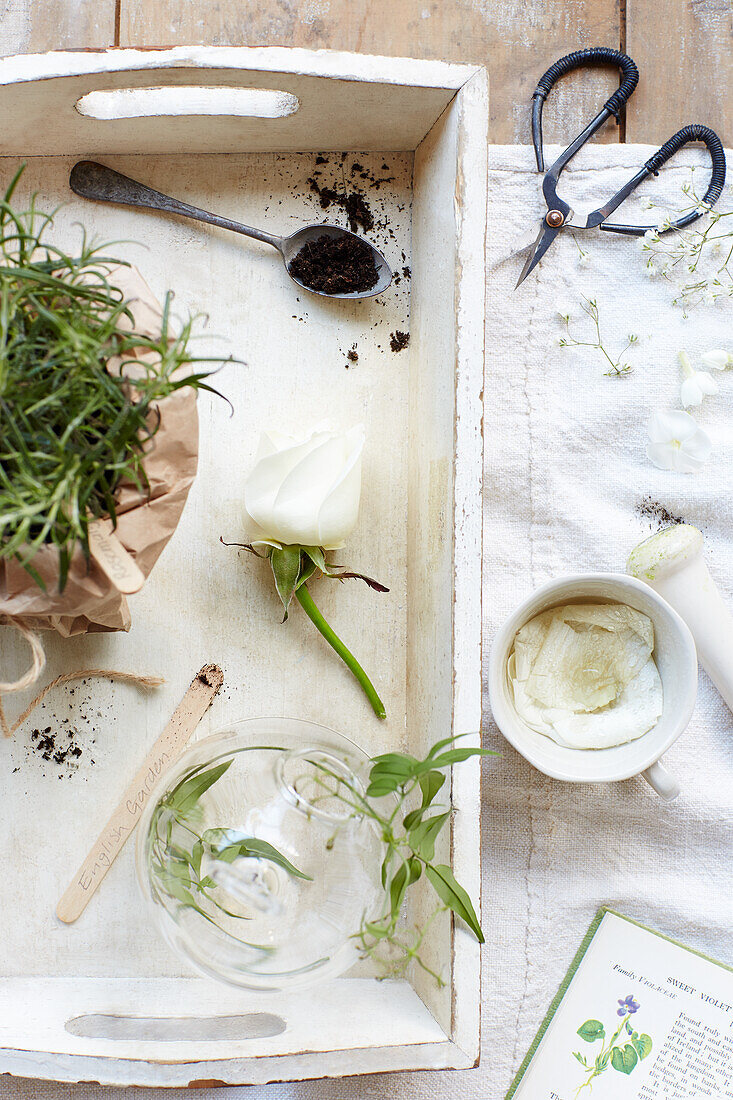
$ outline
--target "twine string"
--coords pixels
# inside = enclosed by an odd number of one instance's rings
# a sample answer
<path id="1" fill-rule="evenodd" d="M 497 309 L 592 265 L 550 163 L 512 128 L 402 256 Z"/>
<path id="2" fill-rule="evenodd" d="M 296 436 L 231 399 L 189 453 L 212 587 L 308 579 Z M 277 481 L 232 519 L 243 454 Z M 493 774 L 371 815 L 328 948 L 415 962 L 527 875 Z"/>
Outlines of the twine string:
<path id="1" fill-rule="evenodd" d="M 1 694 L 20 691 L 29 687 L 38 680 L 46 664 L 46 657 L 40 638 L 21 619 L 10 619 L 5 621 L 16 628 L 23 636 L 30 646 L 32 653 L 32 664 L 23 676 L 13 682 L 0 682 L 0 728 L 4 736 L 9 738 L 16 732 L 42 700 L 56 687 L 72 681 L 87 678 L 107 678 L 118 682 L 133 684 L 144 689 L 150 689 L 159 686 L 164 682 L 161 677 L 141 675 L 111 669 L 97 668 L 79 670 L 58 676 L 43 688 L 34 698 L 11 726 L 7 721 Z"/>

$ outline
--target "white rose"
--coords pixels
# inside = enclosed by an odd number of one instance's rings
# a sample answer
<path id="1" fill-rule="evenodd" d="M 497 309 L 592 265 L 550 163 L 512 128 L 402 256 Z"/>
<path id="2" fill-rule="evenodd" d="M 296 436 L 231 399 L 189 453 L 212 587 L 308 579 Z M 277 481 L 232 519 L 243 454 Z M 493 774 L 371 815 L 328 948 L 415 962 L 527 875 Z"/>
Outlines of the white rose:
<path id="1" fill-rule="evenodd" d="M 245 509 L 259 529 L 257 541 L 270 540 L 286 545 L 295 544 L 322 547 L 327 550 L 340 548 L 356 524 L 360 499 L 361 477 L 361 457 L 365 439 L 364 426 L 359 425 L 345 432 L 316 430 L 305 441 L 274 431 L 262 434 L 256 464 L 245 485 Z"/>

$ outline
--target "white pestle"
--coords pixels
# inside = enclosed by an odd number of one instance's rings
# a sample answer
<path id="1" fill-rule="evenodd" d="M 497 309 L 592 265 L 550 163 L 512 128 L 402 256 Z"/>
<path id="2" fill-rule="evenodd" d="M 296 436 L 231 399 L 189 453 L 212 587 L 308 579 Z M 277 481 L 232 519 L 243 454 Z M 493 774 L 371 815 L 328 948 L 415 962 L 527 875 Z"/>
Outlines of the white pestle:
<path id="1" fill-rule="evenodd" d="M 708 674 L 728 707 L 733 711 L 733 617 L 708 569 L 703 556 L 703 536 L 697 528 L 686 524 L 679 524 L 665 529 L 639 544 L 632 552 L 627 563 L 627 572 L 648 584 L 674 608 L 688 625 L 695 641 L 699 662 Z"/>

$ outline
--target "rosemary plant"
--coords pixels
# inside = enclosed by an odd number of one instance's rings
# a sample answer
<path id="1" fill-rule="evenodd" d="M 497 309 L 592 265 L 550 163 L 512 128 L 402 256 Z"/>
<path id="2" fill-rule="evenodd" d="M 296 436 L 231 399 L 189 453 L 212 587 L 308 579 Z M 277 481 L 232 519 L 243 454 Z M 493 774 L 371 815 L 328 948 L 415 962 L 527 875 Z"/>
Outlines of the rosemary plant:
<path id="1" fill-rule="evenodd" d="M 193 321 L 189 319 L 174 333 L 171 321 L 171 293 L 166 296 L 159 335 L 152 336 L 136 331 L 129 302 L 110 280 L 111 268 L 124 262 L 103 254 L 107 246 L 93 244 L 84 233 L 78 253 L 72 256 L 46 239 L 54 217 L 36 209 L 34 198 L 28 210 L 18 213 L 9 205 L 23 169 L 19 169 L 0 202 L 0 559 L 16 558 L 43 588 L 32 561 L 39 548 L 49 544 L 58 550 L 60 591 L 64 589 L 74 548 L 79 544 L 88 558 L 88 523 L 95 518 L 108 516 L 116 526 L 115 493 L 123 480 L 145 492 L 147 485 L 143 463 L 146 447 L 159 426 L 157 403 L 181 388 L 212 389 L 205 381 L 210 372 L 185 371 L 187 366 L 212 361 L 191 355 L 188 346 Z"/>

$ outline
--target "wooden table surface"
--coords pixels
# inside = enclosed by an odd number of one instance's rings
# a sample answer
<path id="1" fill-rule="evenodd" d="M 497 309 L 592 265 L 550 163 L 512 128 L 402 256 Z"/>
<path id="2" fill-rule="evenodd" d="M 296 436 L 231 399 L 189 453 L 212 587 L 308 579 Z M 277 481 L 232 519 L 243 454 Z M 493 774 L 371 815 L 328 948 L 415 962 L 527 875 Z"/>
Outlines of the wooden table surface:
<path id="1" fill-rule="evenodd" d="M 710 124 L 729 147 L 733 142 L 733 0 L 5 0 L 0 6 L 0 54 L 60 49 L 194 44 L 303 46 L 478 63 L 488 66 L 491 80 L 491 142 L 499 143 L 529 142 L 528 105 L 535 82 L 549 64 L 571 50 L 596 44 L 625 49 L 638 64 L 642 76 L 621 127 L 606 126 L 602 139 L 661 143 L 682 126 L 693 121 Z M 610 71 L 566 77 L 547 110 L 546 140 L 570 140 L 591 117 L 616 80 Z"/>

